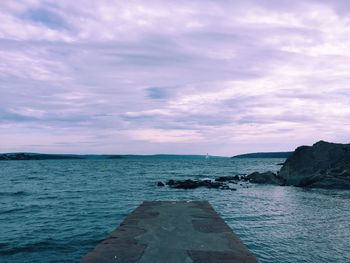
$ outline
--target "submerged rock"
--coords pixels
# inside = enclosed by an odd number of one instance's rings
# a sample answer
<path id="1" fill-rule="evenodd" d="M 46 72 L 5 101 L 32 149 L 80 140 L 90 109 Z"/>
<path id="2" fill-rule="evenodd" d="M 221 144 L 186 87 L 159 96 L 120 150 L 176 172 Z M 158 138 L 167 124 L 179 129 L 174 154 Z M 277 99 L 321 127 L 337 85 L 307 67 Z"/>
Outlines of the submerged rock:
<path id="1" fill-rule="evenodd" d="M 286 161 L 280 171 L 279 176 L 284 180 L 286 185 L 290 185 L 302 187 L 332 188 L 343 189 L 350 189 L 350 144 L 338 144 L 321 141 L 311 146 L 304 146 L 298 147 L 290 157 Z"/>
<path id="2" fill-rule="evenodd" d="M 285 181 L 274 173 L 270 171 L 262 173 L 256 172 L 255 172 L 246 176 L 246 180 L 252 183 L 262 184 L 266 184 L 283 185 Z"/>
<path id="3" fill-rule="evenodd" d="M 219 188 L 222 190 L 230 190 L 230 187 L 228 185 L 224 185 Z"/>
<path id="4" fill-rule="evenodd" d="M 158 183 L 157 181 L 157 186 L 162 187 L 166 185 L 162 182 L 160 181 L 159 181 Z"/>

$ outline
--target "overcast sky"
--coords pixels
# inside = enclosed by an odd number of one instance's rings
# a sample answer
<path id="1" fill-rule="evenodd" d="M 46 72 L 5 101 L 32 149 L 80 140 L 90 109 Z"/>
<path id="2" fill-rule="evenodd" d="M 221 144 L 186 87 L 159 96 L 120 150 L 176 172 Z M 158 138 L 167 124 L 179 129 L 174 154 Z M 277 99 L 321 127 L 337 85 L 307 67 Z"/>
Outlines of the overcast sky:
<path id="1" fill-rule="evenodd" d="M 0 152 L 25 151 L 55 153 L 169 153 L 229 155 L 247 152 L 292 150 L 299 145 L 312 143 L 321 140 L 350 143 L 350 0 L 319 0 L 287 1 L 281 0 L 165 1 L 123 1 L 99 1 L 76 0 L 72 1 L 0 0 Z"/>

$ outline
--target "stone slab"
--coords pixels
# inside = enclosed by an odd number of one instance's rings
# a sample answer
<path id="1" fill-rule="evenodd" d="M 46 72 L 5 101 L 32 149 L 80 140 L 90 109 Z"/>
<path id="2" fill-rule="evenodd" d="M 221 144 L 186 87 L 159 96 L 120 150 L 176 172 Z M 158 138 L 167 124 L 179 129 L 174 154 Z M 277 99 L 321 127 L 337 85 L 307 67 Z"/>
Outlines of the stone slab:
<path id="1" fill-rule="evenodd" d="M 206 201 L 145 201 L 137 208 L 123 221 L 119 227 L 115 230 L 91 252 L 86 255 L 81 261 L 83 263 L 107 263 L 111 262 L 116 263 L 226 263 L 230 262 L 245 263 L 254 263 L 258 262 L 257 258 L 252 254 L 239 238 L 216 212 L 210 204 Z"/>

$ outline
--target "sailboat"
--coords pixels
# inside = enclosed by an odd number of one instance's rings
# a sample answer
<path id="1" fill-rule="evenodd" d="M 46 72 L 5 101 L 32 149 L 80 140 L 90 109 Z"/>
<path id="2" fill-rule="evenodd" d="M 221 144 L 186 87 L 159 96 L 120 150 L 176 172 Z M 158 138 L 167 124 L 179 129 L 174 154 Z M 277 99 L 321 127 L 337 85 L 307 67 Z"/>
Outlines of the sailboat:
<path id="1" fill-rule="evenodd" d="M 207 152 L 205 159 L 209 159 L 209 154 Z"/>

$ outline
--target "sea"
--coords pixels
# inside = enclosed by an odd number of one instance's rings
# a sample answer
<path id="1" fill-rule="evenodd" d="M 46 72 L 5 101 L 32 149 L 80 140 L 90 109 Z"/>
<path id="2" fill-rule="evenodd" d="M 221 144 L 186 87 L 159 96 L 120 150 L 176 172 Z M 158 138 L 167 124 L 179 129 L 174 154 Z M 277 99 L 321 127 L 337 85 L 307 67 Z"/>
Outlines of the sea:
<path id="1" fill-rule="evenodd" d="M 77 262 L 118 226 L 127 215 L 145 200 L 208 200 L 227 223 L 257 257 L 261 263 L 350 263 L 350 191 L 342 190 L 308 189 L 267 185 L 236 184 L 237 191 L 201 188 L 186 190 L 155 186 L 157 182 L 172 179 L 200 179 L 251 173 L 255 171 L 277 171 L 283 159 L 266 159 L 196 158 L 176 156 L 166 158 L 162 157 L 109 159 L 65 160 L 0 161 L 0 262 Z"/>

